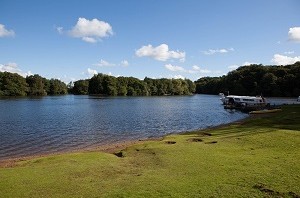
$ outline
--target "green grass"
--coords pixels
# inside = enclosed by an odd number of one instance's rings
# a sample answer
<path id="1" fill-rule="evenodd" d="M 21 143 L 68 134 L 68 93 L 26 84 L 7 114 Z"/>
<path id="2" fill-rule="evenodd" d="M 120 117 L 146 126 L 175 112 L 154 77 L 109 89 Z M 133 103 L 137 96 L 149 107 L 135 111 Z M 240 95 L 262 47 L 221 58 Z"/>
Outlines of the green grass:
<path id="1" fill-rule="evenodd" d="M 148 141 L 133 145 L 122 151 L 123 157 L 118 157 L 112 154 L 97 152 L 90 152 L 56 155 L 17 162 L 15 166 L 7 168 L 0 168 L 0 197 L 300 197 L 300 106 L 285 106 L 282 111 L 271 116 L 257 117 L 221 128 L 198 131 L 181 135 L 170 135 L 159 141 Z"/>

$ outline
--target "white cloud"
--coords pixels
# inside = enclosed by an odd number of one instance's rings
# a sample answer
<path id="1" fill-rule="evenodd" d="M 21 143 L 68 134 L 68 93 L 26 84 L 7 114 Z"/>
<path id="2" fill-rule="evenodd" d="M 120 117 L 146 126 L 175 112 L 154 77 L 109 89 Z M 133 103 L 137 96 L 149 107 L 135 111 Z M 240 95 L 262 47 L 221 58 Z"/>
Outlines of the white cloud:
<path id="1" fill-rule="evenodd" d="M 243 63 L 243 66 L 247 66 L 257 64 L 259 64 L 254 62 L 249 62 L 247 61 Z"/>
<path id="2" fill-rule="evenodd" d="M 169 48 L 167 44 L 162 44 L 154 48 L 152 45 L 142 46 L 140 49 L 136 50 L 136 55 L 139 57 L 151 57 L 155 59 L 155 60 L 164 61 L 171 59 L 178 59 L 182 62 L 186 61 L 185 60 L 185 52 L 175 51 L 169 51 Z"/>
<path id="3" fill-rule="evenodd" d="M 212 55 L 218 53 L 227 53 L 231 51 L 234 51 L 234 48 L 230 48 L 226 49 L 225 48 L 221 49 L 210 49 L 206 51 L 204 51 L 202 52 L 206 55 Z"/>
<path id="4" fill-rule="evenodd" d="M 127 67 L 128 65 L 129 67 L 129 62 L 127 60 L 123 60 L 122 62 L 121 60 L 121 66 Z"/>
<path id="5" fill-rule="evenodd" d="M 23 73 L 23 76 L 28 76 L 35 75 L 30 71 Z"/>
<path id="6" fill-rule="evenodd" d="M 101 59 L 98 63 L 93 64 L 93 66 L 103 67 L 107 67 L 120 66 L 126 67 L 129 66 L 129 62 L 127 60 L 123 60 L 119 63 L 117 64 L 109 62 L 105 60 Z"/>
<path id="7" fill-rule="evenodd" d="M 199 71 L 200 69 L 200 67 L 196 65 L 195 65 L 191 67 L 194 69 L 192 70 Z"/>
<path id="8" fill-rule="evenodd" d="M 29 76 L 34 74 L 30 71 L 24 73 L 18 66 L 17 63 L 11 62 L 10 63 L 4 64 L 0 64 L 0 72 L 5 72 L 16 73 L 24 77 Z"/>
<path id="9" fill-rule="evenodd" d="M 67 84 L 72 83 L 70 84 L 74 85 L 74 83 L 76 80 L 77 79 L 66 75 L 62 75 L 64 76 L 60 78 L 61 80 L 62 81 L 66 83 Z"/>
<path id="10" fill-rule="evenodd" d="M 113 63 L 109 63 L 109 62 L 102 59 L 101 59 L 99 63 L 94 64 L 94 66 L 105 67 L 115 66 L 115 64 Z"/>
<path id="11" fill-rule="evenodd" d="M 231 65 L 227 67 L 229 68 L 227 69 L 233 70 L 238 68 L 240 66 L 236 65 Z"/>
<path id="12" fill-rule="evenodd" d="M 211 70 L 203 69 L 202 69 L 198 66 L 197 65 L 193 65 L 192 68 L 192 70 L 188 70 L 188 73 L 203 73 L 204 74 L 211 73 Z"/>
<path id="13" fill-rule="evenodd" d="M 166 64 L 165 67 L 166 68 L 171 71 L 175 71 L 174 72 L 178 71 L 182 72 L 186 72 L 186 70 L 182 67 L 178 66 L 174 66 L 170 64 Z"/>
<path id="14" fill-rule="evenodd" d="M 7 30 L 3 24 L 0 24 L 0 37 L 11 37 L 15 36 L 15 32 L 12 30 Z"/>
<path id="15" fill-rule="evenodd" d="M 21 71 L 18 67 L 17 63 L 9 62 L 11 63 L 3 64 L 5 65 L 1 64 L 0 65 L 0 71 L 3 72 L 8 71 L 6 72 L 17 73 L 21 73 Z"/>
<path id="16" fill-rule="evenodd" d="M 93 76 L 98 74 L 97 70 L 92 69 L 88 68 L 86 72 L 82 72 L 82 75 L 88 76 L 89 78 L 93 77 Z M 113 72 L 108 72 L 104 74 L 111 76 L 115 76 L 111 73 Z M 118 76 L 120 76 L 119 74 Z"/>
<path id="17" fill-rule="evenodd" d="M 203 69 L 199 70 L 200 73 L 202 73 L 206 74 L 211 73 L 211 70 Z"/>
<path id="18" fill-rule="evenodd" d="M 109 23 L 96 19 L 89 20 L 84 18 L 79 18 L 75 26 L 70 30 L 68 32 L 69 35 L 76 38 L 81 38 L 83 41 L 91 43 L 95 43 L 99 41 L 101 41 L 102 38 L 107 37 L 113 35 L 113 32 L 112 27 Z M 61 35 L 63 32 L 63 27 L 57 27 L 56 29 Z"/>
<path id="19" fill-rule="evenodd" d="M 300 56 L 295 57 L 291 57 L 278 54 L 275 54 L 273 57 L 273 59 L 271 61 L 277 65 L 286 65 L 293 64 L 298 61 L 300 61 Z"/>
<path id="20" fill-rule="evenodd" d="M 300 27 L 294 27 L 290 28 L 288 33 L 289 39 L 289 40 L 297 42 L 300 42 Z"/>
<path id="21" fill-rule="evenodd" d="M 201 69 L 199 66 L 195 65 L 191 67 L 193 68 L 189 70 L 182 68 L 184 67 L 178 66 L 174 66 L 170 64 L 166 64 L 165 67 L 167 69 L 174 72 L 180 72 L 194 74 L 199 73 L 203 73 L 208 74 L 206 73 L 211 73 L 211 71 L 206 69 Z"/>
<path id="22" fill-rule="evenodd" d="M 59 34 L 63 34 L 64 30 L 63 32 L 63 27 L 56 27 L 56 29 Z"/>
<path id="23" fill-rule="evenodd" d="M 86 42 L 92 43 L 96 43 L 98 41 L 94 38 L 92 37 L 82 37 L 82 40 Z"/>
<path id="24" fill-rule="evenodd" d="M 88 76 L 91 77 L 98 74 L 99 73 L 95 70 L 88 68 L 86 72 L 83 72 L 83 74 Z"/>
<path id="25" fill-rule="evenodd" d="M 288 55 L 293 54 L 296 52 L 292 51 L 286 51 L 288 52 L 284 52 L 284 54 L 290 54 Z"/>
<path id="26" fill-rule="evenodd" d="M 177 79 L 184 79 L 186 78 L 181 75 L 176 75 L 172 78 Z"/>

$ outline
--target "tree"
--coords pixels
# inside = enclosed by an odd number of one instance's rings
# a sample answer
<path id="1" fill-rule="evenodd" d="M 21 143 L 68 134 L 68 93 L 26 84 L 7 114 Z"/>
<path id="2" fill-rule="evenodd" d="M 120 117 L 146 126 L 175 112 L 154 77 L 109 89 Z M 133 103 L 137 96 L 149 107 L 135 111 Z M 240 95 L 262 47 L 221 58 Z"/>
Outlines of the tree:
<path id="1" fill-rule="evenodd" d="M 19 74 L 7 72 L 0 72 L 0 96 L 28 96 L 26 95 L 35 96 L 43 96 L 49 94 L 66 94 L 68 90 L 67 91 L 67 87 L 65 83 L 57 79 L 53 79 L 49 80 L 40 76 L 37 74 L 29 76 L 25 78 L 19 75 Z"/>
<path id="2" fill-rule="evenodd" d="M 183 95 L 184 91 L 184 89 L 182 85 L 182 80 L 180 79 L 172 79 L 172 83 L 174 88 L 174 92 L 172 93 L 175 95 Z"/>
<path id="3" fill-rule="evenodd" d="M 118 92 L 117 91 L 117 81 L 115 77 L 113 76 L 104 75 L 103 78 L 102 86 L 103 88 L 103 93 L 101 93 L 107 95 L 112 96 L 116 96 Z"/>
<path id="4" fill-rule="evenodd" d="M 47 93 L 45 89 L 44 81 L 42 77 L 36 74 L 34 75 L 28 76 L 26 77 L 26 81 L 29 87 L 28 94 L 28 95 L 37 96 L 42 96 L 47 95 Z"/>
<path id="5" fill-rule="evenodd" d="M 67 87 L 65 83 L 57 79 L 51 79 L 50 82 L 50 87 L 49 94 L 52 95 L 67 94 Z"/>
<path id="6" fill-rule="evenodd" d="M 133 77 L 129 77 L 128 80 L 128 85 L 127 89 L 128 91 L 127 95 L 133 96 L 137 95 L 135 96 L 144 96 L 148 95 L 148 92 L 146 83 L 138 79 Z"/>
<path id="7" fill-rule="evenodd" d="M 78 95 L 86 95 L 88 94 L 89 84 L 89 80 L 77 80 L 79 81 L 75 81 L 74 84 L 73 88 L 72 89 L 73 94 Z"/>
<path id="8" fill-rule="evenodd" d="M 284 96 L 289 97 L 293 96 L 293 92 L 296 87 L 294 86 L 297 84 L 295 75 L 293 74 L 286 74 L 288 75 L 284 76 L 282 80 L 281 91 L 282 92 Z"/>
<path id="9" fill-rule="evenodd" d="M 300 79 L 300 62 L 291 65 L 283 66 L 268 66 L 258 65 L 242 66 L 235 70 L 230 72 L 226 75 L 221 77 L 207 77 L 201 78 L 195 81 L 196 87 L 196 93 L 201 93 L 216 94 L 219 92 L 225 92 L 230 91 L 231 94 L 244 95 L 257 95 L 262 94 L 266 96 L 296 96 L 300 95 L 300 81 L 297 79 Z"/>
<path id="10" fill-rule="evenodd" d="M 272 73 L 267 73 L 262 77 L 261 84 L 262 92 L 264 96 L 269 96 L 278 95 L 276 94 L 280 93 L 279 86 L 275 83 L 277 83 L 277 77 Z"/>
<path id="11" fill-rule="evenodd" d="M 28 85 L 26 82 L 25 78 L 24 78 L 18 74 L 14 73 L 5 72 L 1 74 L 1 79 L 0 85 L 1 91 L 0 93 L 4 96 L 26 96 L 28 91 Z"/>
<path id="12" fill-rule="evenodd" d="M 186 83 L 187 83 L 188 89 L 189 94 L 195 93 L 196 88 L 195 83 L 188 79 L 185 79 Z"/>
<path id="13" fill-rule="evenodd" d="M 102 74 L 98 74 L 96 75 L 95 75 L 91 78 L 89 82 L 89 86 L 88 90 L 89 94 L 103 94 L 103 81 L 104 75 Z"/>
<path id="14" fill-rule="evenodd" d="M 117 80 L 117 95 L 122 96 L 126 96 L 128 92 L 127 89 L 127 78 L 125 77 L 118 77 Z"/>

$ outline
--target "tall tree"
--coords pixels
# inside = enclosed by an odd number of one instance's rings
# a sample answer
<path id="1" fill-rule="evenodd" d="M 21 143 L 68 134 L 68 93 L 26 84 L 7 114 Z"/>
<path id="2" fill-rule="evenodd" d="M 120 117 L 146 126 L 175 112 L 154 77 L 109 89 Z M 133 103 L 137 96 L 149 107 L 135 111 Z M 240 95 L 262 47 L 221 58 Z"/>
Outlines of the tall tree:
<path id="1" fill-rule="evenodd" d="M 54 95 L 67 94 L 67 87 L 65 83 L 57 79 L 51 79 L 50 82 L 50 88 L 49 93 L 50 95 Z"/>
<path id="2" fill-rule="evenodd" d="M 89 94 L 103 94 L 103 81 L 104 75 L 102 74 L 98 74 L 96 75 L 95 75 L 90 79 L 89 84 L 89 89 L 88 87 Z"/>
<path id="3" fill-rule="evenodd" d="M 1 83 L 0 81 L 1 94 L 4 96 L 26 96 L 28 91 L 28 85 L 26 82 L 25 78 L 24 78 L 18 74 L 14 73 L 5 72 L 1 74 Z"/>
<path id="4" fill-rule="evenodd" d="M 75 81 L 74 84 L 73 88 L 72 89 L 73 94 L 78 95 L 86 95 L 88 94 L 89 84 L 89 80 L 77 80 L 79 81 Z"/>
<path id="5" fill-rule="evenodd" d="M 26 81 L 29 87 L 28 94 L 28 95 L 37 96 L 42 96 L 47 95 L 47 93 L 45 89 L 44 81 L 42 77 L 36 74 L 34 75 L 28 76 L 26 77 Z"/>

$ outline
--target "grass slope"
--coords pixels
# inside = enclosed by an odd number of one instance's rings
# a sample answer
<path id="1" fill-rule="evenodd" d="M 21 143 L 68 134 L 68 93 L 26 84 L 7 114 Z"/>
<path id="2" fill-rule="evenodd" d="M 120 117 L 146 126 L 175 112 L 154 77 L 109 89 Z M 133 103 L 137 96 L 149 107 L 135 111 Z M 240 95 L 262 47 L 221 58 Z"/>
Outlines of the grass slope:
<path id="1" fill-rule="evenodd" d="M 148 141 L 133 145 L 118 153 L 119 157 L 115 155 L 101 152 L 93 152 L 56 155 L 28 160 L 19 162 L 12 167 L 0 168 L 0 197 L 300 197 L 300 106 L 286 106 L 282 111 L 271 116 L 257 117 L 221 128 L 198 131 L 181 135 L 173 135 L 165 137 L 162 141 Z"/>

